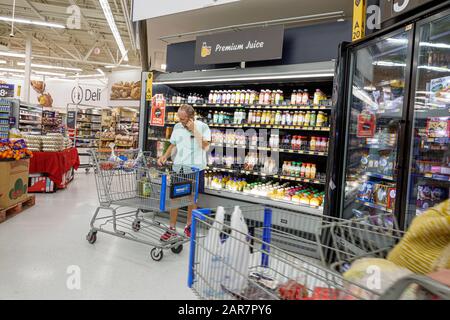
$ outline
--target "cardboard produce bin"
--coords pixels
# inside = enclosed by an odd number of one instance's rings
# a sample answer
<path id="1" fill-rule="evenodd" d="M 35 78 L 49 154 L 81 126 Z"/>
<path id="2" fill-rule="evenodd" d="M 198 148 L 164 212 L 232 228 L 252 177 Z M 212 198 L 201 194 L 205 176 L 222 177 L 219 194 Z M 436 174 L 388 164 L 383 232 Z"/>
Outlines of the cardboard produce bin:
<path id="1" fill-rule="evenodd" d="M 28 186 L 29 166 L 29 159 L 22 159 L 17 161 L 0 161 L 0 208 L 7 208 L 16 204 L 26 199 Z"/>

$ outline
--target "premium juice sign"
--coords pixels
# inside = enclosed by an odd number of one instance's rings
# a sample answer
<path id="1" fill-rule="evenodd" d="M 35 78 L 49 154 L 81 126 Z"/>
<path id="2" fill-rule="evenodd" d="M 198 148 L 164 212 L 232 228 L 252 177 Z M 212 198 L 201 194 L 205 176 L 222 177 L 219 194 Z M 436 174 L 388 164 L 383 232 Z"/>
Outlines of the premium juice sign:
<path id="1" fill-rule="evenodd" d="M 166 102 L 164 96 L 161 94 L 157 94 L 159 95 L 155 95 L 152 99 L 152 105 L 151 112 L 150 125 L 157 126 L 164 126 L 165 124 L 165 112 Z"/>

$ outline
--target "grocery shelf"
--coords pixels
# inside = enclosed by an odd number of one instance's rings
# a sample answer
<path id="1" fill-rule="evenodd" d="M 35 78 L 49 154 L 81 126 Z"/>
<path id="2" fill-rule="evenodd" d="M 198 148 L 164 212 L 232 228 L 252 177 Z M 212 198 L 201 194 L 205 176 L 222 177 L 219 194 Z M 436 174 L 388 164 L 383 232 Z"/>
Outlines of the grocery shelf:
<path id="1" fill-rule="evenodd" d="M 258 150 L 276 152 L 288 153 L 301 154 L 311 155 L 322 156 L 326 156 L 329 154 L 326 152 L 322 152 L 306 150 L 296 150 L 279 148 L 263 147 L 252 147 L 240 145 L 236 145 L 222 144 L 211 143 L 211 146 L 216 147 L 232 148 L 241 149 Z"/>
<path id="2" fill-rule="evenodd" d="M 250 104 L 213 104 L 205 103 L 203 104 L 190 104 L 195 108 L 230 108 L 253 109 L 260 109 L 264 110 L 264 109 L 287 110 L 331 110 L 331 106 L 309 105 L 278 105 Z M 171 107 L 178 107 L 183 104 L 170 103 L 166 106 Z"/>
<path id="3" fill-rule="evenodd" d="M 426 173 L 424 174 L 413 174 L 415 175 L 422 178 L 430 179 L 443 182 L 450 182 L 450 176 L 440 174 Z"/>
<path id="4" fill-rule="evenodd" d="M 298 177 L 293 177 L 291 176 L 267 174 L 254 171 L 244 170 L 235 169 L 223 168 L 212 166 L 208 166 L 209 171 L 210 170 L 238 174 L 251 175 L 266 178 L 264 177 L 271 178 L 285 180 L 300 182 L 316 184 L 320 184 L 321 185 L 325 184 L 325 181 L 316 179 L 309 179 Z"/>
<path id="5" fill-rule="evenodd" d="M 155 141 L 170 142 L 170 139 L 162 138 L 152 137 L 148 137 L 148 140 Z"/>
<path id="6" fill-rule="evenodd" d="M 22 120 L 22 119 L 18 121 L 20 122 L 18 123 L 33 124 L 41 124 L 41 121 L 24 120 Z"/>
<path id="7" fill-rule="evenodd" d="M 245 202 L 256 203 L 265 205 L 269 205 L 273 207 L 277 207 L 290 210 L 299 211 L 305 213 L 319 215 L 323 214 L 323 207 L 316 207 L 303 204 L 298 204 L 290 202 L 273 199 L 264 196 L 260 196 L 251 194 L 247 194 L 242 192 L 238 192 L 227 190 L 222 190 L 213 188 L 205 187 L 203 192 L 208 195 L 216 196 L 224 198 L 238 199 Z"/>
<path id="8" fill-rule="evenodd" d="M 363 201 L 356 199 L 355 202 L 358 203 L 362 204 L 369 207 L 381 210 L 388 213 L 392 213 L 394 211 L 391 209 L 389 209 L 383 206 L 368 202 Z"/>
<path id="9" fill-rule="evenodd" d="M 396 181 L 394 177 L 393 176 L 389 176 L 376 173 L 367 172 L 366 174 L 365 172 L 365 176 L 370 177 L 382 179 L 387 180 L 394 182 Z"/>

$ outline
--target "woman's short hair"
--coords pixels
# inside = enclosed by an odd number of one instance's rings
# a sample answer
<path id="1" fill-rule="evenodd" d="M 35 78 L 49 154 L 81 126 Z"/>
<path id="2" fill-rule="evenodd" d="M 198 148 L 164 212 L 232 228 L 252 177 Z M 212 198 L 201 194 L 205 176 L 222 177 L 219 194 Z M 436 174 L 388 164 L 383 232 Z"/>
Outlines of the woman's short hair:
<path id="1" fill-rule="evenodd" d="M 194 118 L 195 114 L 195 110 L 194 109 L 191 105 L 186 104 L 182 104 L 184 105 L 181 105 L 178 111 L 178 112 L 183 111 L 187 114 L 189 118 Z"/>

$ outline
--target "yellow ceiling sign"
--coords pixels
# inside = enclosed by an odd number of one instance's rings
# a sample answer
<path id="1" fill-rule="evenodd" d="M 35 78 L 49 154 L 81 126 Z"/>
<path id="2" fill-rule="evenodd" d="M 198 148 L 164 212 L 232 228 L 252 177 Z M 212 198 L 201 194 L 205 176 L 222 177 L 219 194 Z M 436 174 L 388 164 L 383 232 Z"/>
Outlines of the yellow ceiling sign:
<path id="1" fill-rule="evenodd" d="M 366 9 L 366 0 L 354 0 L 353 3 L 354 4 L 353 9 L 353 13 L 352 36 L 352 41 L 355 41 L 363 38 L 365 34 Z"/>
<path id="2" fill-rule="evenodd" d="M 153 77 L 153 73 L 149 71 L 148 76 L 146 83 L 146 101 L 151 101 L 152 99 L 152 95 Z"/>

